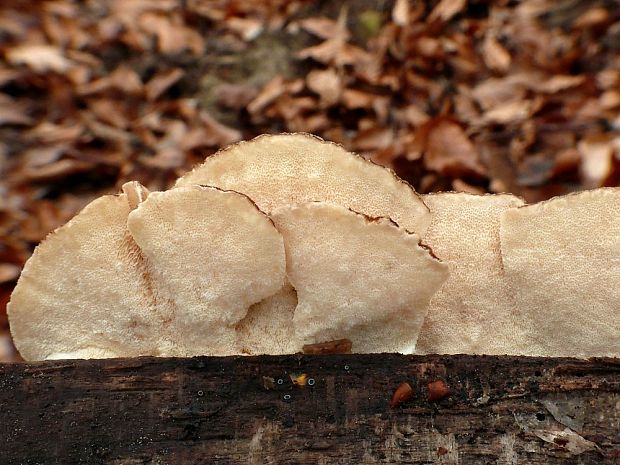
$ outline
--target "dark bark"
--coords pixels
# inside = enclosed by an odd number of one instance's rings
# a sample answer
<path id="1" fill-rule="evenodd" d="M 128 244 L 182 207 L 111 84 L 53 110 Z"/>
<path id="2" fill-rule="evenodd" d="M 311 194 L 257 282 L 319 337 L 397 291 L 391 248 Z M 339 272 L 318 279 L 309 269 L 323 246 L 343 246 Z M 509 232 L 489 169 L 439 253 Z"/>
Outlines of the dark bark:
<path id="1" fill-rule="evenodd" d="M 175 359 L 146 358 L 88 361 L 64 361 L 0 365 L 0 464 L 231 464 L 235 463 L 322 464 L 423 463 L 462 464 L 616 464 L 620 462 L 620 359 L 581 360 L 505 357 L 365 355 L 281 356 Z M 435 402 L 428 401 L 428 384 L 443 380 L 451 392 Z M 391 397 L 403 381 L 410 384 L 414 395 L 391 409 Z M 431 388 L 440 393 L 443 383 L 435 383 Z"/>

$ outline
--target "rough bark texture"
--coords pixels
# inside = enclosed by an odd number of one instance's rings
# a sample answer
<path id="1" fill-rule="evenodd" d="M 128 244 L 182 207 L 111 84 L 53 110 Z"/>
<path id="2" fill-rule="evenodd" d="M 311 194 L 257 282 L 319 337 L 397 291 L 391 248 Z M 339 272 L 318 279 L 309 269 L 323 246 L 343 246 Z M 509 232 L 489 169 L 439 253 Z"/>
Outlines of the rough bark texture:
<path id="1" fill-rule="evenodd" d="M 0 365 L 0 464 L 234 464 L 238 463 L 319 464 L 431 463 L 446 464 L 620 464 L 620 359 L 591 360 L 458 356 L 340 355 L 306 356 L 279 356 L 177 359 L 146 358 L 88 361 L 65 361 Z M 428 400 L 428 383 L 439 380 L 447 383 L 451 394 L 433 403 Z M 413 387 L 413 397 L 390 409 L 392 394 L 403 381 Z M 293 378 L 307 373 L 306 385 L 294 384 Z"/>

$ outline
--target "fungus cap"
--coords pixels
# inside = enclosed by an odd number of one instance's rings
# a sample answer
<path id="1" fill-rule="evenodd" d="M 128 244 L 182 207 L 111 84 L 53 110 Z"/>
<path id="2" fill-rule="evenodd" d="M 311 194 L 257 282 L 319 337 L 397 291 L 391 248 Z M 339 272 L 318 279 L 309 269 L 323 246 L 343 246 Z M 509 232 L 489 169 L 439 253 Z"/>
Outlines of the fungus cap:
<path id="1" fill-rule="evenodd" d="M 251 355 L 268 354 L 277 355 L 295 353 L 301 351 L 303 346 L 296 336 L 293 321 L 294 312 L 297 305 L 297 296 L 294 288 L 287 282 L 277 293 L 250 307 L 245 317 L 236 325 L 237 342 L 240 353 Z"/>
<path id="2" fill-rule="evenodd" d="M 403 229 L 387 218 L 371 218 L 340 206 L 321 202 L 312 202 L 290 207 L 281 207 L 272 212 L 272 218 L 284 238 L 287 261 L 287 276 L 297 292 L 298 303 L 293 320 L 296 332 L 304 343 L 314 343 L 346 338 L 352 340 L 354 352 L 412 352 L 431 296 L 447 278 L 447 267 L 432 256 L 427 249 L 420 247 L 418 236 Z"/>
<path id="3" fill-rule="evenodd" d="M 526 313 L 535 342 L 536 356 L 620 356 L 620 188 L 603 188 L 555 198 L 545 202 L 505 211 L 501 217 L 500 233 L 502 258 L 507 279 L 514 295 L 517 308 Z"/>
<path id="4" fill-rule="evenodd" d="M 145 282 L 141 253 L 127 231 L 126 223 L 130 208 L 127 194 L 102 196 L 89 204 L 69 222 L 52 233 L 37 247 L 25 266 L 7 307 L 13 339 L 22 357 L 27 360 L 69 357 L 157 355 L 167 343 L 159 333 L 160 320 L 153 307 L 152 297 Z M 127 191 L 139 190 L 145 194 L 141 187 L 131 184 L 126 186 Z"/>
<path id="5" fill-rule="evenodd" d="M 408 230 L 423 236 L 430 217 L 428 209 L 413 188 L 388 169 L 375 164 L 347 151 L 338 145 L 307 134 L 262 135 L 250 141 L 235 144 L 206 159 L 203 164 L 177 180 L 176 186 L 206 184 L 245 193 L 264 211 L 269 214 L 277 207 L 298 204 L 310 201 L 323 201 L 344 206 L 371 216 L 382 216 L 389 217 Z"/>
<path id="6" fill-rule="evenodd" d="M 431 222 L 423 241 L 446 263 L 450 271 L 449 278 L 431 300 L 428 313 L 423 325 L 416 349 L 418 353 L 524 354 L 532 349 L 527 326 L 515 306 L 503 272 L 500 249 L 499 232 L 500 215 L 508 209 L 523 206 L 523 200 L 510 194 L 492 195 L 476 195 L 460 192 L 446 192 L 424 195 L 423 199 L 431 211 Z"/>
<path id="7" fill-rule="evenodd" d="M 237 353 L 235 325 L 245 317 L 249 307 L 279 291 L 285 283 L 285 260 L 283 240 L 270 219 L 245 196 L 238 193 L 205 186 L 187 186 L 164 192 L 154 192 L 128 216 L 128 228 L 147 260 L 154 285 L 159 289 L 162 299 L 171 302 L 174 307 L 174 317 L 171 330 L 180 335 L 177 345 L 182 349 L 178 355 L 224 355 Z"/>

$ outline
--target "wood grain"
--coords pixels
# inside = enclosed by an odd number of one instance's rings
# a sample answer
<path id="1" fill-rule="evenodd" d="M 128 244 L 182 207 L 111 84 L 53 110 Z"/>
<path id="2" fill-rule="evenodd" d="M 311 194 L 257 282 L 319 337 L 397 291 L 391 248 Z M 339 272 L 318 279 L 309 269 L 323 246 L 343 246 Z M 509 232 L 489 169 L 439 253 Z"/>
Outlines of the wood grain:
<path id="1" fill-rule="evenodd" d="M 509 357 L 382 355 L 308 355 L 175 359 L 142 358 L 87 361 L 63 361 L 0 365 L 0 464 L 22 464 L 317 464 L 614 464 L 620 463 L 620 359 L 577 360 Z M 393 409 L 389 405 L 395 390 L 405 381 L 413 387 L 413 396 Z M 428 401 L 428 383 L 444 381 L 450 393 L 436 402 Z M 291 376 L 307 373 L 306 385 L 294 385 Z"/>

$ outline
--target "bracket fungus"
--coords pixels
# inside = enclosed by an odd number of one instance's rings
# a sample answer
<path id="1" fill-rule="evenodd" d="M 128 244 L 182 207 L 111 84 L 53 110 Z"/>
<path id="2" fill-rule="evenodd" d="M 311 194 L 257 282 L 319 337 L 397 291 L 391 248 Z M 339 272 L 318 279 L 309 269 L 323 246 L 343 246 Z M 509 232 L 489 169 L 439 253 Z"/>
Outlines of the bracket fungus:
<path id="1" fill-rule="evenodd" d="M 323 201 L 349 208 L 366 215 L 389 217 L 408 230 L 422 235 L 426 231 L 430 217 L 429 210 L 414 189 L 389 170 L 347 151 L 343 147 L 308 134 L 262 135 L 250 141 L 241 142 L 226 148 L 206 159 L 204 163 L 177 180 L 176 187 L 200 184 L 205 184 L 242 192 L 256 202 L 260 209 L 270 214 L 277 208 L 314 201 Z M 291 319 L 297 303 L 295 295 L 284 287 L 279 298 L 267 300 L 251 310 L 253 326 L 270 327 L 274 318 L 278 318 L 281 325 L 292 327 Z M 283 338 L 278 337 L 277 349 L 257 342 L 256 332 L 242 322 L 239 329 L 240 338 L 245 338 L 244 348 L 253 353 L 260 353 L 268 348 L 277 351 L 290 344 L 298 346 L 292 334 L 285 345 Z"/>
<path id="2" fill-rule="evenodd" d="M 149 194 L 137 184 L 124 186 L 124 194 L 96 199 L 73 219 L 41 243 L 28 263 L 13 294 L 8 308 L 12 334 L 22 356 L 28 360 L 52 358 L 81 358 L 149 355 L 182 356 L 238 353 L 234 327 L 245 315 L 250 306 L 275 293 L 284 285 L 285 263 L 283 241 L 273 224 L 248 198 L 240 194 L 197 186 Z"/>
<path id="3" fill-rule="evenodd" d="M 244 195 L 211 187 L 189 186 L 162 192 L 154 192 L 128 216 L 128 228 L 144 255 L 155 287 L 159 290 L 163 303 L 174 306 L 174 317 L 170 322 L 172 331 L 183 336 L 176 344 L 179 355 L 224 355 L 237 353 L 235 325 L 244 318 L 250 306 L 278 292 L 284 284 L 285 264 L 283 240 L 271 221 Z"/>
<path id="4" fill-rule="evenodd" d="M 154 308 L 140 251 L 128 232 L 126 224 L 133 203 L 146 195 L 146 191 L 133 183 L 123 187 L 126 193 L 100 197 L 89 204 L 69 222 L 52 233 L 37 247 L 25 266 L 7 308 L 12 336 L 19 351 L 26 360 L 35 360 L 59 358 L 101 358 L 119 356 L 134 356 L 160 353 L 160 349 L 168 344 L 158 330 L 163 321 Z"/>
<path id="5" fill-rule="evenodd" d="M 422 196 L 431 211 L 431 223 L 423 240 L 449 267 L 450 275 L 443 287 L 432 297 L 429 310 L 418 341 L 417 353 L 437 353 L 508 354 L 525 353 L 531 348 L 527 330 L 520 313 L 515 309 L 510 290 L 503 271 L 499 237 L 500 215 L 508 209 L 524 205 L 523 200 L 512 195 L 474 195 L 466 193 L 446 192 Z"/>
<path id="6" fill-rule="evenodd" d="M 269 214 L 277 207 L 298 204 L 311 201 L 323 201 L 343 206 L 373 217 L 385 216 L 390 218 L 406 229 L 423 236 L 431 216 L 428 209 L 414 189 L 390 170 L 347 151 L 343 147 L 308 134 L 282 134 L 260 136 L 250 141 L 237 143 L 206 159 L 204 163 L 177 180 L 176 187 L 197 184 L 206 184 L 243 193 L 255 201 L 261 210 Z"/>
<path id="7" fill-rule="evenodd" d="M 401 228 L 388 218 L 371 218 L 340 206 L 321 202 L 313 202 L 289 207 L 281 207 L 272 212 L 272 217 L 285 242 L 288 278 L 297 292 L 298 302 L 293 319 L 296 332 L 306 344 L 346 338 L 353 342 L 353 352 L 382 352 L 387 351 L 412 353 L 431 297 L 447 278 L 447 267 L 419 245 L 419 237 Z"/>
<path id="8" fill-rule="evenodd" d="M 602 188 L 554 198 L 548 201 L 505 211 L 501 217 L 500 233 L 503 262 L 507 280 L 513 290 L 516 307 L 524 312 L 530 323 L 531 336 L 535 343 L 536 355 L 551 356 L 620 356 L 620 188 Z"/>
<path id="9" fill-rule="evenodd" d="M 42 242 L 25 265 L 7 308 L 11 331 L 18 350 L 26 360 L 143 356 L 168 356 L 345 352 L 462 353 L 558 356 L 619 356 L 620 344 L 620 188 L 597 189 L 526 206 L 522 200 L 509 194 L 479 196 L 463 193 L 440 193 L 421 197 L 392 172 L 332 144 L 304 133 L 261 137 L 229 147 L 178 180 L 173 190 L 152 193 L 135 181 L 124 185 L 121 194 L 99 197 Z"/>
<path id="10" fill-rule="evenodd" d="M 237 343 L 240 353 L 253 355 L 266 354 L 276 355 L 294 353 L 300 350 L 302 345 L 295 333 L 293 322 L 293 317 L 297 302 L 297 295 L 295 289 L 287 282 L 277 293 L 250 307 L 245 317 L 236 325 Z"/>

